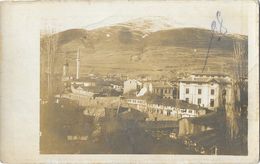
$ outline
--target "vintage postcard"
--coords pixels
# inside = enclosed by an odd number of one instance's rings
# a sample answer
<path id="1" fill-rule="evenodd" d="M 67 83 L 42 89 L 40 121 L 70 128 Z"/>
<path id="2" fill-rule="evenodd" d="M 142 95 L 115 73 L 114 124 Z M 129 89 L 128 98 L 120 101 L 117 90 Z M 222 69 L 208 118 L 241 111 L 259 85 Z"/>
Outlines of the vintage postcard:
<path id="1" fill-rule="evenodd" d="M 29 118 L 22 124 L 35 124 L 26 127 L 33 127 L 33 132 L 23 132 L 31 129 L 18 130 L 17 133 L 32 134 L 33 147 L 25 148 L 25 162 L 71 162 L 140 163 L 144 162 L 165 163 L 204 163 L 257 163 L 259 148 L 258 69 L 258 5 L 256 1 L 197 1 L 89 1 L 17 3 L 4 3 L 2 7 L 3 19 L 3 30 L 8 31 L 6 20 L 11 19 L 11 29 L 18 32 L 2 33 L 10 45 L 12 41 L 21 40 L 28 33 L 28 38 L 22 43 L 25 47 L 18 46 L 22 51 L 13 51 L 20 60 L 19 53 L 23 52 L 31 54 L 21 59 L 26 71 L 24 76 L 18 76 L 19 61 L 14 69 L 14 75 L 26 80 L 20 80 L 28 88 L 24 105 L 19 108 L 35 109 L 26 116 L 14 119 L 16 123 L 14 129 L 19 129 L 21 121 Z M 23 146 L 27 146 L 19 134 L 11 132 L 19 146 L 14 145 L 11 150 L 19 156 Z M 14 84 L 6 81 L 3 86 L 4 90 L 11 89 Z M 8 18 L 4 17 L 8 9 L 12 12 Z M 2 70 L 7 74 L 8 66 Z M 8 60 L 3 60 L 4 64 L 8 65 Z M 31 150 L 37 151 L 31 156 Z M 4 122 L 5 128 L 10 124 Z M 15 36 L 16 33 L 26 33 Z M 6 154 L 5 149 L 0 153 Z M 15 103 L 19 105 L 19 98 Z M 11 158 L 9 154 L 4 158 Z M 34 82 L 28 79 L 37 79 Z"/>

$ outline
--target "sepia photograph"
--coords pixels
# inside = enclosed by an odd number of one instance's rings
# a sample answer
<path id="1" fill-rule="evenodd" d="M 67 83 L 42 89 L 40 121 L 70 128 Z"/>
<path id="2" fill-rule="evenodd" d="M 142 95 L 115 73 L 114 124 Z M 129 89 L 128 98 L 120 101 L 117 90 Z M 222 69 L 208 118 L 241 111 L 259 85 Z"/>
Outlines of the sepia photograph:
<path id="1" fill-rule="evenodd" d="M 202 155 L 229 155 L 248 156 L 248 21 L 247 8 L 240 3 L 235 3 L 235 7 L 223 3 L 219 6 L 203 4 L 193 9 L 193 5 L 178 3 L 165 3 L 131 2 L 122 4 L 118 2 L 104 3 L 90 3 L 85 12 L 79 17 L 75 16 L 44 20 L 41 25 L 40 38 L 40 111 L 39 148 L 40 154 L 147 154 Z M 77 10 L 68 10 L 70 14 Z"/>

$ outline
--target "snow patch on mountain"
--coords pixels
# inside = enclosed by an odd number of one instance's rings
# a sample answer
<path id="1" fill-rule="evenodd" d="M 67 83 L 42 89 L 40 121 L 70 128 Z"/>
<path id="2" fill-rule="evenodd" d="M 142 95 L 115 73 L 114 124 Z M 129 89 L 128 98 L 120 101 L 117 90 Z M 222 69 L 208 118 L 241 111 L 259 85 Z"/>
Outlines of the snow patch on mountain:
<path id="1" fill-rule="evenodd" d="M 144 17 L 135 19 L 122 23 L 117 24 L 117 26 L 125 27 L 126 28 L 137 31 L 142 31 L 145 35 L 142 36 L 143 38 L 147 36 L 147 34 L 151 34 L 150 33 L 162 30 L 172 29 L 174 26 L 174 21 L 168 18 L 159 16 L 154 16 L 156 17 Z"/>

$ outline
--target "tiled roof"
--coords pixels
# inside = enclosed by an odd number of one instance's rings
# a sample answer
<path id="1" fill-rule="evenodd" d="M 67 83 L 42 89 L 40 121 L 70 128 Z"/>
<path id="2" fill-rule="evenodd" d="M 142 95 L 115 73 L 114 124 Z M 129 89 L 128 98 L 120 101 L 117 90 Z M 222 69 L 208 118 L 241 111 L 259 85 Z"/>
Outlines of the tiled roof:
<path id="1" fill-rule="evenodd" d="M 178 107 L 184 109 L 203 109 L 197 105 L 188 103 L 185 101 L 176 99 L 172 99 L 158 98 L 150 98 L 152 99 L 148 100 L 148 103 L 153 104 L 158 104 L 166 106 L 171 106 Z"/>
<path id="2" fill-rule="evenodd" d="M 75 81 L 86 82 L 96 82 L 96 80 L 88 77 L 80 77 L 80 78 L 75 80 Z"/>
<path id="3" fill-rule="evenodd" d="M 219 78 L 218 78 L 214 78 L 218 83 L 225 84 L 230 84 L 232 82 L 228 80 L 227 79 Z"/>
<path id="4" fill-rule="evenodd" d="M 157 88 L 166 88 L 173 87 L 172 84 L 171 84 L 167 82 L 152 82 L 152 87 Z"/>
<path id="5" fill-rule="evenodd" d="M 205 77 L 199 78 L 201 77 L 197 78 L 199 77 L 191 78 L 193 77 L 187 77 L 189 78 L 181 79 L 180 82 L 186 82 L 201 83 L 206 83 L 215 82 L 221 84 L 226 84 L 230 83 L 230 81 L 226 79 L 222 78 L 217 78 Z"/>
<path id="6" fill-rule="evenodd" d="M 132 99 L 136 99 L 147 100 L 145 101 L 149 104 L 156 104 L 160 105 L 169 106 L 178 107 L 184 109 L 195 109 L 197 110 L 202 109 L 206 109 L 197 105 L 188 103 L 186 101 L 175 99 L 171 99 L 161 98 L 160 96 L 153 94 L 148 93 L 143 96 L 137 97 L 133 95 L 129 96 L 125 95 L 126 100 L 127 99 L 131 98 Z"/>
<path id="7" fill-rule="evenodd" d="M 214 73 L 192 73 L 192 75 L 201 76 L 229 76 L 227 74 L 221 73 L 216 73 L 212 72 Z"/>
<path id="8" fill-rule="evenodd" d="M 110 84 L 121 86 L 123 86 L 123 82 L 121 81 L 110 81 L 109 80 Z"/>
<path id="9" fill-rule="evenodd" d="M 82 85 L 73 84 L 73 86 L 76 90 L 77 89 L 80 87 L 85 91 L 96 93 L 98 93 L 102 92 L 102 88 L 95 86 L 90 86 L 84 87 L 86 86 Z"/>
<path id="10" fill-rule="evenodd" d="M 203 78 L 197 78 L 187 77 L 189 78 L 185 78 L 178 81 L 183 82 L 196 82 L 207 83 L 211 81 L 213 79 L 211 78 L 207 78 L 209 77 Z"/>
<path id="11" fill-rule="evenodd" d="M 133 81 L 137 83 L 138 85 L 142 85 L 143 84 L 139 81 L 135 79 L 129 79 L 123 82 L 132 81 Z"/>

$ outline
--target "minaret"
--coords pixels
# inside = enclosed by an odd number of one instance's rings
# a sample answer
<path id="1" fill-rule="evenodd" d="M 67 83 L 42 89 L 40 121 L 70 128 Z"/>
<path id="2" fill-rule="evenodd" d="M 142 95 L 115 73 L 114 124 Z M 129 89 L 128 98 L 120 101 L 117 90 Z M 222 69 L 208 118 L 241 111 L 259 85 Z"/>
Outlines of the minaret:
<path id="1" fill-rule="evenodd" d="M 67 61 L 63 66 L 63 77 L 67 77 L 68 75 L 68 69 L 69 65 Z"/>
<path id="2" fill-rule="evenodd" d="M 76 79 L 79 79 L 80 63 L 80 49 L 78 48 L 76 61 L 77 65 Z"/>

